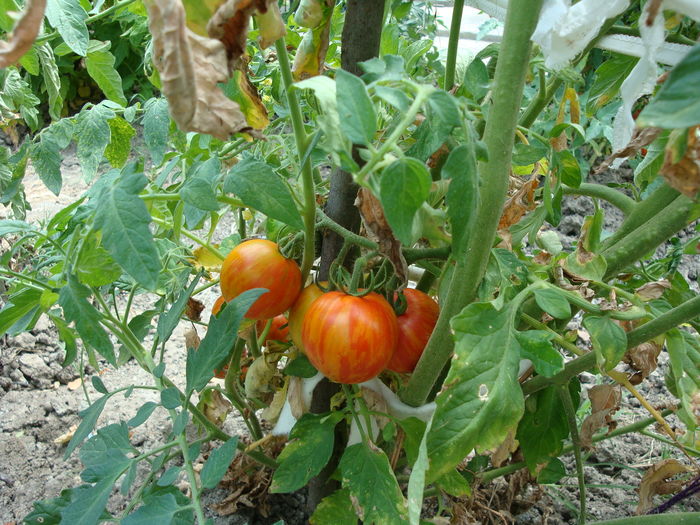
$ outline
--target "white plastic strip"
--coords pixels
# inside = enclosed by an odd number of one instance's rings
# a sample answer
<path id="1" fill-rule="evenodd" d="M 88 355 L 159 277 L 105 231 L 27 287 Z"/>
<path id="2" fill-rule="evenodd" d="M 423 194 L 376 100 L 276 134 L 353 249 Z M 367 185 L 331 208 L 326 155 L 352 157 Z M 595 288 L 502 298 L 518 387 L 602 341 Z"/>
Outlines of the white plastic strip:
<path id="1" fill-rule="evenodd" d="M 642 57 L 645 53 L 645 47 L 641 38 L 633 36 L 615 34 L 603 37 L 597 42 L 596 47 L 630 56 Z M 659 63 L 671 66 L 675 66 L 688 53 L 691 48 L 687 45 L 666 42 L 658 51 L 656 55 L 656 59 Z"/>

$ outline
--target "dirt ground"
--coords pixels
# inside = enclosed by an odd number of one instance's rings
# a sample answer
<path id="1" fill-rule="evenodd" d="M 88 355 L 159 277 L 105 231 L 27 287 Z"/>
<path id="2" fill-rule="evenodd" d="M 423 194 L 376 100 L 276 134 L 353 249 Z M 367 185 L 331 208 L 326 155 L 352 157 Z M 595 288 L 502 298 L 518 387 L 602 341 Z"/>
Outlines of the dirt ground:
<path id="1" fill-rule="evenodd" d="M 54 328 L 43 318 L 31 333 L 0 339 L 0 523 L 20 523 L 36 500 L 56 497 L 62 489 L 80 484 L 80 465 L 76 453 L 64 461 L 65 445 L 55 442 L 80 421 L 77 413 L 87 405 L 77 369 L 61 370 L 63 352 Z M 588 510 L 593 521 L 633 515 L 637 501 L 637 489 L 645 469 L 660 459 L 680 456 L 674 448 L 643 435 L 629 435 L 601 443 L 587 459 L 585 473 L 588 486 Z M 562 524 L 575 523 L 578 495 L 573 458 L 565 459 L 570 476 L 555 486 L 531 487 L 512 498 L 507 497 L 508 487 L 500 482 L 484 489 L 482 496 L 498 512 L 491 515 L 493 522 L 527 524 Z M 64 189 L 59 198 L 51 194 L 31 171 L 25 180 L 25 188 L 33 209 L 29 220 L 41 221 L 79 196 L 85 188 L 75 156 L 67 155 L 63 163 Z M 267 506 L 271 516 L 264 518 L 251 511 L 243 511 L 231 516 L 215 518 L 217 525 L 271 523 L 283 518 L 288 525 L 306 523 L 304 493 L 272 498 Z M 139 406 L 147 401 L 158 401 L 152 391 L 135 390 L 129 399 L 119 395 L 114 396 L 100 418 L 97 427 L 131 418 Z M 148 448 L 162 444 L 169 431 L 168 415 L 160 408 L 146 423 L 135 429 L 132 439 L 134 446 Z M 166 374 L 180 386 L 184 386 L 185 370 L 184 332 L 189 326 L 182 321 L 166 347 Z M 152 384 L 150 376 L 132 362 L 116 370 L 106 365 L 98 372 L 109 391 L 132 384 Z M 664 352 L 659 369 L 644 383 L 642 391 L 654 405 L 662 405 L 669 401 L 663 379 L 666 357 Z M 588 205 L 584 199 L 576 199 L 568 206 L 563 226 L 575 235 Z M 646 416 L 636 399 L 624 394 L 622 407 L 617 417 L 621 426 Z M 224 429 L 231 434 L 246 435 L 243 421 L 231 413 Z M 226 490 L 218 488 L 206 493 L 205 504 L 211 505 L 226 497 Z M 684 272 L 695 280 L 700 268 L 697 259 L 685 261 Z M 125 507 L 126 500 L 116 490 L 109 507 L 117 512 Z M 208 312 L 218 294 L 218 288 L 210 288 L 202 297 Z M 674 509 L 700 511 L 700 502 L 697 497 Z M 145 308 L 150 298 L 139 295 L 134 308 Z M 596 377 L 583 375 L 583 387 L 592 386 Z M 87 391 L 93 400 L 99 395 L 93 388 L 88 378 Z"/>

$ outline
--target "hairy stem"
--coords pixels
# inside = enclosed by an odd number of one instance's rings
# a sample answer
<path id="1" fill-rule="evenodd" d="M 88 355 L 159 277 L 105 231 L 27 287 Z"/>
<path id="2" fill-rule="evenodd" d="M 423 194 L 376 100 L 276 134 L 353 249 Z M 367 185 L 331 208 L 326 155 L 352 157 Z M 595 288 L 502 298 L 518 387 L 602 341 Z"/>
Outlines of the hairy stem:
<path id="1" fill-rule="evenodd" d="M 486 268 L 501 211 L 506 198 L 514 138 L 530 52 L 530 38 L 538 19 L 543 0 L 511 0 L 505 22 L 504 35 L 494 78 L 493 97 L 495 103 L 491 109 L 484 134 L 489 160 L 479 165 L 480 184 L 480 202 L 466 254 L 460 254 L 437 324 L 422 356 L 401 397 L 405 403 L 416 406 L 425 402 L 443 367 L 453 352 L 453 342 L 449 324 L 451 319 L 473 300 Z"/>

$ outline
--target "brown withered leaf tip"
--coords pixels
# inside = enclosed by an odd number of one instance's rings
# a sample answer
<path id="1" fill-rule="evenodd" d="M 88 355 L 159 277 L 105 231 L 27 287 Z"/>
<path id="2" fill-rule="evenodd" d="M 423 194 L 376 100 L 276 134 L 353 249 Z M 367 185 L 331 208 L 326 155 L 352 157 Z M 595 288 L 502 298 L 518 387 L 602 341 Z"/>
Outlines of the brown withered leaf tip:
<path id="1" fill-rule="evenodd" d="M 646 513 L 653 505 L 653 496 L 657 494 L 671 494 L 681 489 L 685 483 L 684 481 L 669 481 L 669 479 L 683 473 L 690 471 L 690 468 L 673 459 L 666 459 L 655 464 L 646 471 L 641 481 L 639 491 L 639 503 L 636 510 L 636 514 L 639 515 Z"/>
<path id="2" fill-rule="evenodd" d="M 7 41 L 0 41 L 0 68 L 4 68 L 17 62 L 32 46 L 42 26 L 46 4 L 46 0 L 28 0 L 23 14 L 14 28 Z"/>
<path id="3" fill-rule="evenodd" d="M 358 192 L 357 198 L 355 202 L 367 230 L 378 244 L 380 253 L 388 258 L 392 264 L 400 282 L 404 284 L 408 283 L 408 266 L 404 257 L 401 251 L 401 244 L 395 237 L 387 221 L 380 201 L 366 188 L 361 188 Z"/>
<path id="4" fill-rule="evenodd" d="M 596 431 L 606 425 L 608 426 L 608 433 L 616 428 L 617 424 L 612 417 L 619 408 L 621 397 L 620 389 L 612 385 L 596 385 L 588 390 L 588 395 L 592 408 L 592 413 L 583 420 L 580 436 L 582 447 L 586 449 L 593 449 L 593 443 L 592 438 Z"/>
<path id="5" fill-rule="evenodd" d="M 636 128 L 630 142 L 622 149 L 609 156 L 594 172 L 595 175 L 603 172 L 609 168 L 616 159 L 621 158 L 626 158 L 635 154 L 640 150 L 653 142 L 661 132 L 661 128 L 651 127 L 645 128 Z"/>
<path id="6" fill-rule="evenodd" d="M 537 177 L 534 176 L 522 185 L 506 202 L 498 226 L 498 230 L 506 229 L 513 225 L 518 223 L 523 216 L 528 212 L 534 209 L 536 206 L 534 195 L 539 183 Z"/>
<path id="7" fill-rule="evenodd" d="M 700 126 L 696 126 L 688 130 L 687 146 L 684 155 L 678 162 L 674 162 L 673 157 L 673 153 L 669 148 L 665 152 L 664 163 L 660 171 L 661 174 L 669 185 L 688 197 L 692 199 L 697 199 L 700 191 Z"/>
<path id="8" fill-rule="evenodd" d="M 657 368 L 657 360 L 662 348 L 660 345 L 652 341 L 648 341 L 630 349 L 626 352 L 623 358 L 624 362 L 628 363 L 635 372 L 629 379 L 630 383 L 637 386 Z"/>
<path id="9" fill-rule="evenodd" d="M 201 314 L 205 307 L 203 303 L 200 301 L 191 297 L 187 301 L 185 312 L 187 318 L 193 321 L 201 321 Z"/>

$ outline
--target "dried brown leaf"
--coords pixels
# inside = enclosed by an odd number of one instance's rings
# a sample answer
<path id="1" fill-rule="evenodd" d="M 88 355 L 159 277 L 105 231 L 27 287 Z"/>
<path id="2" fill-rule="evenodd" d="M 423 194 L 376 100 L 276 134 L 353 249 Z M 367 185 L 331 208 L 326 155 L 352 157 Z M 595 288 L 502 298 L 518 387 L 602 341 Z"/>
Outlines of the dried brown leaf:
<path id="1" fill-rule="evenodd" d="M 224 95 L 217 84 L 228 81 L 229 71 L 225 47 L 220 41 L 199 36 L 185 27 L 185 12 L 180 0 L 165 0 L 156 2 L 152 0 L 147 2 L 149 16 L 149 27 L 153 37 L 153 61 L 160 74 L 162 90 L 168 100 L 171 117 L 183 131 L 193 131 L 208 134 L 225 141 L 234 133 L 243 132 L 258 135 L 248 124 L 238 105 Z"/>
<path id="2" fill-rule="evenodd" d="M 303 389 L 303 383 L 302 378 L 292 376 L 289 381 L 288 392 L 288 399 L 290 403 L 291 412 L 295 419 L 300 419 L 304 413 L 308 412 L 309 409 L 304 402 Z"/>
<path id="3" fill-rule="evenodd" d="M 405 285 L 408 281 L 408 267 L 404 257 L 401 251 L 401 244 L 395 237 L 387 221 L 380 201 L 366 188 L 361 188 L 358 192 L 357 198 L 355 204 L 358 208 L 366 228 L 378 243 L 380 253 L 388 258 L 393 266 L 399 281 Z"/>
<path id="4" fill-rule="evenodd" d="M 589 389 L 588 395 L 592 408 L 592 413 L 583 420 L 580 435 L 582 447 L 589 449 L 593 448 L 592 438 L 596 431 L 606 425 L 608 426 L 608 432 L 613 431 L 617 424 L 612 417 L 619 408 L 621 397 L 620 390 L 614 386 L 610 385 L 597 385 Z"/>
<path id="5" fill-rule="evenodd" d="M 506 202 L 498 226 L 499 231 L 505 229 L 519 222 L 522 217 L 529 211 L 533 210 L 536 206 L 534 194 L 538 186 L 538 179 L 533 177 L 522 185 Z"/>
<path id="6" fill-rule="evenodd" d="M 276 391 L 270 404 L 262 411 L 261 416 L 264 420 L 274 425 L 277 421 L 279 417 L 286 400 L 288 387 L 288 383 L 286 383 L 282 389 Z"/>
<path id="7" fill-rule="evenodd" d="M 63 445 L 69 443 L 78 427 L 79 425 L 75 424 L 70 426 L 68 431 L 53 440 L 54 444 Z"/>
<path id="8" fill-rule="evenodd" d="M 648 16 L 645 23 L 649 27 L 653 26 L 655 20 L 661 8 L 663 0 L 650 0 L 647 7 L 648 11 Z"/>
<path id="9" fill-rule="evenodd" d="M 595 170 L 594 174 L 598 174 L 608 169 L 617 158 L 626 158 L 637 153 L 640 150 L 654 141 L 662 131 L 661 128 L 651 127 L 639 128 L 635 129 L 634 133 L 628 144 L 622 149 L 612 154 Z"/>
<path id="10" fill-rule="evenodd" d="M 200 401 L 197 406 L 204 414 L 209 421 L 218 426 L 222 425 L 226 419 L 228 414 L 232 411 L 232 404 L 217 390 L 207 390 L 205 395 Z"/>
<path id="11" fill-rule="evenodd" d="M 671 283 L 666 279 L 662 279 L 658 281 L 647 283 L 636 289 L 635 292 L 643 301 L 648 301 L 660 298 L 666 290 L 671 288 Z"/>
<path id="12" fill-rule="evenodd" d="M 185 331 L 184 336 L 185 341 L 186 349 L 192 348 L 196 351 L 199 347 L 201 340 L 195 328 L 191 327 Z"/>
<path id="13" fill-rule="evenodd" d="M 246 396 L 250 398 L 259 398 L 265 394 L 269 393 L 272 389 L 271 385 L 276 369 L 268 363 L 264 355 L 254 360 L 247 371 L 244 384 Z"/>
<path id="14" fill-rule="evenodd" d="M 509 432 L 505 439 L 491 455 L 491 461 L 493 466 L 497 468 L 501 466 L 511 455 L 512 453 L 516 451 L 519 445 L 518 441 L 515 438 L 516 429 L 512 428 Z"/>
<path id="15" fill-rule="evenodd" d="M 359 388 L 369 410 L 376 413 L 388 413 L 387 403 L 383 396 L 371 389 L 363 387 Z M 379 429 L 381 429 L 389 423 L 389 419 L 387 417 L 377 416 L 372 416 Z"/>
<path id="16" fill-rule="evenodd" d="M 4 68 L 17 62 L 32 46 L 42 26 L 46 4 L 46 0 L 28 0 L 23 14 L 14 28 L 7 41 L 0 41 L 0 68 Z"/>
<path id="17" fill-rule="evenodd" d="M 628 350 L 623 359 L 627 363 L 637 372 L 629 378 L 631 384 L 636 385 L 640 383 L 654 371 L 657 367 L 657 360 L 662 348 L 660 345 L 652 341 L 648 341 Z"/>
<path id="18" fill-rule="evenodd" d="M 82 383 L 82 378 L 78 378 L 74 380 L 67 383 L 67 385 L 68 389 L 72 391 L 76 390 L 81 387 Z"/>
<path id="19" fill-rule="evenodd" d="M 200 301 L 191 297 L 187 301 L 185 312 L 187 318 L 193 321 L 201 321 L 201 314 L 205 307 L 205 305 Z"/>
<path id="20" fill-rule="evenodd" d="M 664 163 L 660 172 L 670 186 L 692 199 L 696 199 L 700 190 L 700 125 L 688 130 L 687 146 L 684 154 L 682 158 L 676 162 L 672 148 L 667 148 L 665 152 Z"/>
<path id="21" fill-rule="evenodd" d="M 657 494 L 669 494 L 678 491 L 685 483 L 681 481 L 670 481 L 668 479 L 691 470 L 687 467 L 674 459 L 666 459 L 654 465 L 646 471 L 641 481 L 639 491 L 639 503 L 636 510 L 636 514 L 641 515 L 653 507 L 653 496 Z"/>

